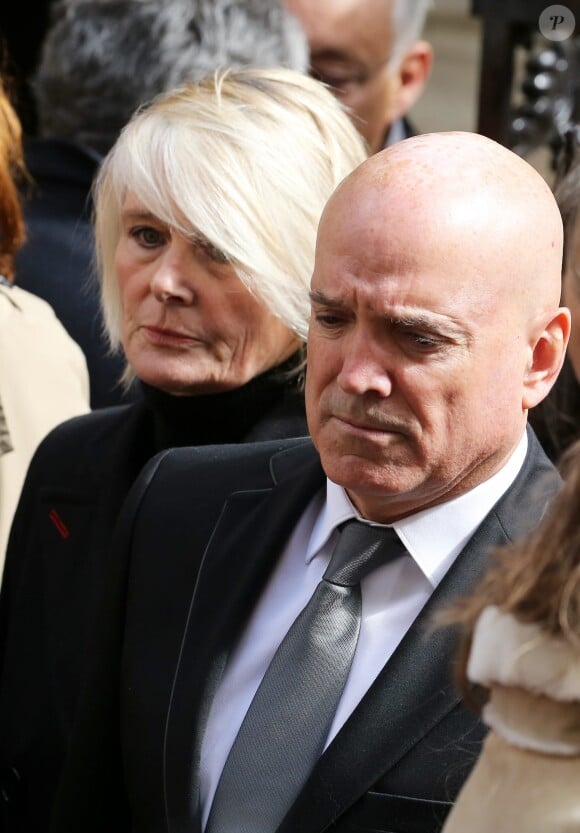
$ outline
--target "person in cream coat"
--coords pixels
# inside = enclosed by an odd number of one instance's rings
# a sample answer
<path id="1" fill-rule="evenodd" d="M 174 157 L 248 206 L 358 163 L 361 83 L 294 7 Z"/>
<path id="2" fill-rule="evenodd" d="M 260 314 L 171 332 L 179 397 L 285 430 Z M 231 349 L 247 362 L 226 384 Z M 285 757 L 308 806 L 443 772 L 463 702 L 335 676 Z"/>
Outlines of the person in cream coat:
<path id="1" fill-rule="evenodd" d="M 490 729 L 481 753 L 448 818 L 442 833 L 569 833 L 580 830 L 580 582 L 580 524 L 577 516 L 580 494 L 580 443 L 572 445 L 561 463 L 566 483 L 536 531 L 511 547 L 498 551 L 497 560 L 481 585 L 450 614 L 465 625 L 464 657 L 460 663 L 458 678 L 466 698 L 473 699 L 476 690 L 484 692 L 483 720 Z"/>
<path id="2" fill-rule="evenodd" d="M 20 123 L 0 82 L 0 448 L 0 576 L 11 523 L 29 463 L 38 444 L 51 429 L 67 418 L 87 412 L 89 408 L 89 384 L 86 363 L 79 347 L 68 335 L 47 303 L 13 284 L 14 274 L 13 259 L 24 238 L 24 227 L 17 185 L 18 176 L 23 174 Z"/>

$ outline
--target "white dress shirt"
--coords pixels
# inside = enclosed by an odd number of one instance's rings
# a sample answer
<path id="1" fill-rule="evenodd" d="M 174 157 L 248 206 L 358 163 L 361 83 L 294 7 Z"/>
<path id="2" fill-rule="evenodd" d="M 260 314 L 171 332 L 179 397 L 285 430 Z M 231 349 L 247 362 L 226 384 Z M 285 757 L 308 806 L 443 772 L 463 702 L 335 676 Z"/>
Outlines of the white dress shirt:
<path id="1" fill-rule="evenodd" d="M 527 437 L 525 431 L 519 445 L 501 470 L 468 493 L 398 521 L 392 524 L 409 554 L 375 570 L 361 581 L 362 618 L 359 638 L 352 666 L 327 739 L 327 746 L 351 714 L 394 651 L 427 600 L 468 540 L 496 502 L 511 485 L 521 468 L 527 451 Z M 206 822 L 223 767 L 250 703 L 279 645 L 296 617 L 308 602 L 328 565 L 339 525 L 348 519 L 360 517 L 343 488 L 327 479 L 326 494 L 323 490 L 310 502 L 289 539 L 241 638 L 231 656 L 211 707 L 202 746 L 200 783 L 203 827 Z"/>

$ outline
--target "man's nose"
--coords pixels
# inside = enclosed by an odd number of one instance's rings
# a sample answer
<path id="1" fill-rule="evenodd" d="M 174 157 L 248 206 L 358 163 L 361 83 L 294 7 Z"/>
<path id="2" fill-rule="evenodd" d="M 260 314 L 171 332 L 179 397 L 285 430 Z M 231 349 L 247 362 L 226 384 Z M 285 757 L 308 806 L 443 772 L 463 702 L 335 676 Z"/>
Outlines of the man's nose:
<path id="1" fill-rule="evenodd" d="M 338 384 L 345 393 L 360 395 L 373 391 L 383 397 L 391 395 L 393 387 L 392 374 L 392 364 L 394 357 L 386 345 L 380 344 L 367 334 L 360 332 L 351 335 L 344 346 L 344 350 L 341 368 L 337 378 Z"/>

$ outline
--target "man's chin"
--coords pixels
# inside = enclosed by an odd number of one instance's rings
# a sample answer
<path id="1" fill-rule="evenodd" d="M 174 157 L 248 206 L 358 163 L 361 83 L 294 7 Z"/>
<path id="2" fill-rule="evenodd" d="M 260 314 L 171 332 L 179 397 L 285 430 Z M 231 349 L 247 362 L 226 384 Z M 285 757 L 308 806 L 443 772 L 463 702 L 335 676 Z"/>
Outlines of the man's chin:
<path id="1" fill-rule="evenodd" d="M 328 477 L 334 482 L 349 490 L 383 493 L 393 495 L 405 490 L 405 482 L 413 480 L 413 468 L 408 460 L 397 459 L 397 455 L 385 455 L 379 458 L 376 452 L 372 455 L 366 455 L 362 449 L 352 450 L 336 450 L 326 453 L 322 449 L 321 456 L 322 465 Z"/>

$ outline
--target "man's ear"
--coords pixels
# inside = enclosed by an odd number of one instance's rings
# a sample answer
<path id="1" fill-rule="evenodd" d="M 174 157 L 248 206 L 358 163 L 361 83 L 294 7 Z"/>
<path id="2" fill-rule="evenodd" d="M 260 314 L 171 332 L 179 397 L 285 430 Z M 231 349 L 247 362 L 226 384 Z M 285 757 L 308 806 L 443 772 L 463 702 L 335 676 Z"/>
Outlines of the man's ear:
<path id="1" fill-rule="evenodd" d="M 555 382 L 562 367 L 570 334 L 570 326 L 571 320 L 570 311 L 565 307 L 561 307 L 544 328 L 532 349 L 532 358 L 524 379 L 523 408 L 527 410 L 536 406 L 546 397 Z"/>
<path id="2" fill-rule="evenodd" d="M 405 53 L 397 69 L 393 70 L 393 83 L 391 109 L 389 116 L 389 123 L 404 116 L 421 96 L 430 74 L 433 62 L 433 50 L 430 43 L 421 40 L 413 43 Z"/>

